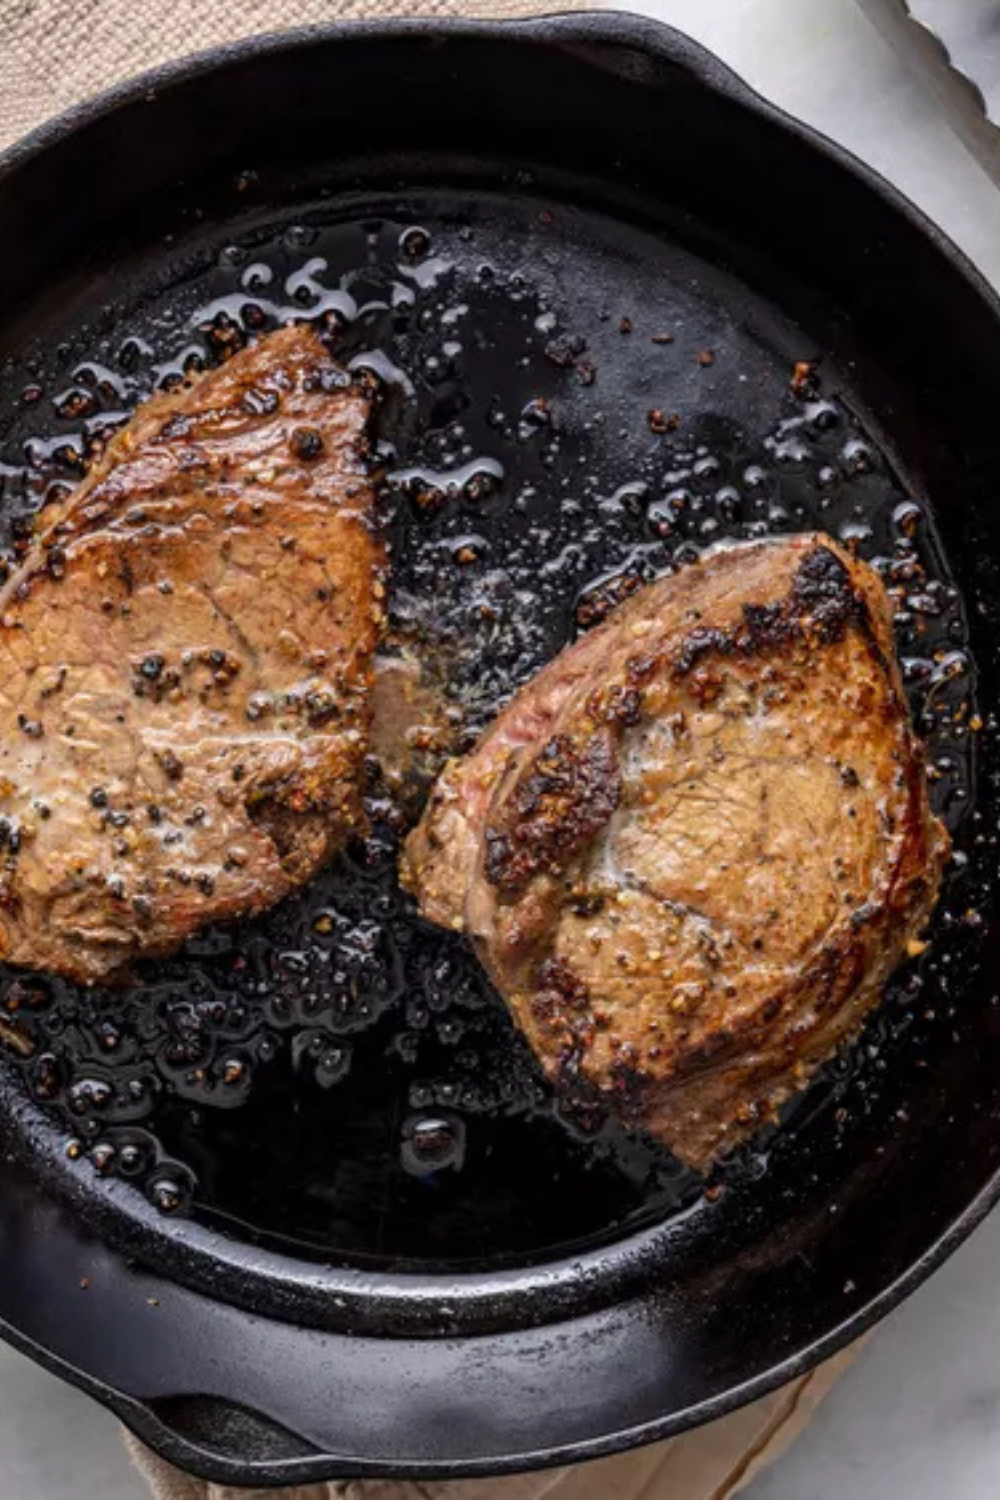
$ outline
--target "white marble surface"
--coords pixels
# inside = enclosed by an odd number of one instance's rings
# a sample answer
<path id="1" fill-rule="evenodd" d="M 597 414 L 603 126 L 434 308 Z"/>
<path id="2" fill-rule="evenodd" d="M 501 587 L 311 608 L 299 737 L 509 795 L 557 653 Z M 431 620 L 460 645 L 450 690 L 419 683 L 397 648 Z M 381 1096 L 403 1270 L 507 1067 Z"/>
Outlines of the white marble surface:
<path id="1" fill-rule="evenodd" d="M 906 0 L 914 17 L 933 31 L 946 47 L 953 63 L 963 71 L 979 90 L 989 115 L 995 121 L 1000 121 L 1000 3 L 996 0 L 965 0 L 959 5 L 953 0 Z"/>
<path id="2" fill-rule="evenodd" d="M 947 1500 L 995 1500 L 1000 1491 L 1000 1214 L 995 1213 L 935 1276 L 877 1329 L 792 1450 L 747 1488 L 745 1500 Z M 664 1496 L 655 1500 L 686 1500 Z"/>
<path id="3" fill-rule="evenodd" d="M 934 1278 L 878 1329 L 795 1448 L 749 1489 L 750 1500 L 827 1500 L 845 1493 L 859 1500 L 994 1500 L 1000 1491 L 1000 1218 L 997 1214 Z M 668 21 L 704 41 L 769 97 L 839 140 L 890 177 L 951 233 L 987 276 L 1000 286 L 1000 190 L 947 116 L 948 84 L 929 89 L 927 75 L 893 48 L 893 0 L 633 0 L 632 6 Z M 0 1345 L 0 1500 L 139 1500 L 146 1490 L 126 1465 L 110 1416 Z M 682 1495 L 648 1500 L 686 1500 Z"/>

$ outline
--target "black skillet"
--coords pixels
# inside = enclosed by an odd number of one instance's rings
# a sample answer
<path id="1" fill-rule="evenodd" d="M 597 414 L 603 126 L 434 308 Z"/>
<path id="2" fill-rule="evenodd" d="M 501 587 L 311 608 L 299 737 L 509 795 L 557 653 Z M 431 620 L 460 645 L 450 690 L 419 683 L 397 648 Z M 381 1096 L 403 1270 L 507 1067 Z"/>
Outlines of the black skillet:
<path id="1" fill-rule="evenodd" d="M 930 751 L 934 800 L 952 824 L 958 852 L 928 950 L 896 979 L 871 1026 L 770 1133 L 702 1183 L 648 1143 L 571 1116 L 552 1099 L 460 940 L 421 927 L 393 882 L 397 816 L 373 777 L 373 836 L 266 921 L 205 936 L 123 996 L 4 976 L 0 1318 L 7 1338 L 103 1401 L 168 1458 L 213 1478 L 254 1485 L 363 1474 L 458 1476 L 580 1459 L 661 1437 L 716 1416 L 803 1371 L 872 1324 L 941 1261 L 995 1201 L 1000 1178 L 1000 1016 L 995 979 L 997 582 L 1000 577 L 1000 321 L 995 300 L 952 246 L 882 181 L 775 111 L 690 41 L 644 20 L 607 14 L 506 25 L 392 23 L 254 40 L 154 74 L 46 127 L 8 155 L 0 171 L 0 396 L 4 529 L 14 542 L 46 495 L 74 481 L 102 427 L 155 386 L 288 316 L 320 317 L 344 360 L 377 365 L 385 390 L 379 424 L 397 633 L 436 657 L 470 736 L 495 703 L 623 590 L 723 539 L 818 526 L 854 540 L 895 589 L 906 676 Z"/>

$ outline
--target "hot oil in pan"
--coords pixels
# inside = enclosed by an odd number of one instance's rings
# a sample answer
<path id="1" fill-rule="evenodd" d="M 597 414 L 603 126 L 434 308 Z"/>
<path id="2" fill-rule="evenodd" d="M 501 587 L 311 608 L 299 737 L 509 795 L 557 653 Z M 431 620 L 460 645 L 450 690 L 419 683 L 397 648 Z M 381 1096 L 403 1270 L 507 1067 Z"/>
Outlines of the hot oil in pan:
<path id="1" fill-rule="evenodd" d="M 176 270 L 164 289 L 5 373 L 19 406 L 5 443 L 4 521 L 15 540 L 33 511 L 77 480 L 92 446 L 141 398 L 292 316 L 317 319 L 349 365 L 374 369 L 384 387 L 376 447 L 393 556 L 393 638 L 409 654 L 434 664 L 465 744 L 513 689 L 632 588 L 720 542 L 817 527 L 853 544 L 882 571 L 898 602 L 900 651 L 919 723 L 929 742 L 934 803 L 957 829 L 967 805 L 976 726 L 962 609 L 920 503 L 904 489 L 817 349 L 741 289 L 680 250 L 527 200 L 457 207 L 443 200 L 370 208 L 347 223 L 311 218 L 277 232 L 261 231 Z M 437 1262 L 548 1255 L 684 1209 L 703 1188 L 663 1152 L 607 1123 L 585 1130 L 560 1109 L 462 941 L 421 924 L 395 882 L 400 810 L 373 773 L 371 837 L 266 919 L 204 934 L 125 995 L 9 975 L 0 1034 L 32 1097 L 49 1112 L 80 1169 L 130 1178 L 164 1213 L 186 1213 L 310 1255 Z M 861 1047 L 842 1056 L 794 1109 L 780 1146 L 859 1109 L 876 1085 L 881 1045 L 914 1024 L 925 975 L 917 964 L 901 977 Z M 730 1181 L 766 1170 L 766 1151 L 756 1147 L 722 1172 Z M 961 847 L 947 905 L 964 906 Z M 949 960 L 945 929 L 922 967 Z"/>

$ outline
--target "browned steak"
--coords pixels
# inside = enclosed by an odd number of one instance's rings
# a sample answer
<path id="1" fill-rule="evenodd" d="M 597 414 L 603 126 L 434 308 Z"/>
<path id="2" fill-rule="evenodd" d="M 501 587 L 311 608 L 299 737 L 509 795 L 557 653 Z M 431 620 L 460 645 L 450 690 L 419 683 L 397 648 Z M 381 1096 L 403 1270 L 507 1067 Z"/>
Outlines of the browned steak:
<path id="1" fill-rule="evenodd" d="M 594 1088 L 611 1106 L 698 1169 L 755 1131 L 859 1022 L 930 916 L 950 843 L 929 809 L 921 751 L 913 735 L 894 652 L 889 601 L 876 574 L 823 536 L 804 536 L 728 549 L 645 589 L 548 666 L 516 696 L 468 759 L 447 769 L 407 849 L 403 874 L 429 918 L 469 930 L 492 976 L 550 1077 Z"/>
<path id="2" fill-rule="evenodd" d="M 372 524 L 372 494 L 362 463 L 369 401 L 340 375 L 314 332 L 299 326 L 272 334 L 181 392 L 151 400 L 113 440 L 97 469 L 63 506 L 43 511 L 34 545 L 0 594 L 0 957 L 90 982 L 121 974 L 135 956 L 167 954 L 204 923 L 262 911 L 299 884 L 362 822 L 359 777 L 368 742 L 372 659 L 381 618 L 383 550 Z"/>

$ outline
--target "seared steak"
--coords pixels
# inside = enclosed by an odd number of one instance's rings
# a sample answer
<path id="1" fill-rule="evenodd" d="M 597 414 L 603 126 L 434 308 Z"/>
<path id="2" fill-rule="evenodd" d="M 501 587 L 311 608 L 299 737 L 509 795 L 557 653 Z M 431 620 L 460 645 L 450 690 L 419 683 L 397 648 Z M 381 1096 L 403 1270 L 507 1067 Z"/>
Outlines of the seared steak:
<path id="1" fill-rule="evenodd" d="M 178 393 L 153 399 L 114 437 L 97 469 L 64 504 L 43 511 L 33 547 L 0 594 L 0 957 L 90 982 L 121 975 L 136 956 L 167 954 L 204 923 L 262 911 L 304 880 L 363 820 L 359 781 L 368 740 L 372 659 L 381 618 L 383 550 L 372 524 L 372 493 L 362 463 L 369 400 L 337 370 L 314 331 L 298 326 L 273 334 Z"/>
<path id="2" fill-rule="evenodd" d="M 429 918 L 467 931 L 549 1076 L 591 1092 L 699 1170 L 755 1131 L 859 1023 L 931 914 L 950 842 L 929 809 L 922 753 L 913 736 L 894 652 L 889 600 L 876 574 L 825 537 L 804 536 L 731 548 L 644 589 L 551 663 L 513 699 L 470 758 L 447 769 L 406 851 L 403 875 Z"/>

